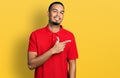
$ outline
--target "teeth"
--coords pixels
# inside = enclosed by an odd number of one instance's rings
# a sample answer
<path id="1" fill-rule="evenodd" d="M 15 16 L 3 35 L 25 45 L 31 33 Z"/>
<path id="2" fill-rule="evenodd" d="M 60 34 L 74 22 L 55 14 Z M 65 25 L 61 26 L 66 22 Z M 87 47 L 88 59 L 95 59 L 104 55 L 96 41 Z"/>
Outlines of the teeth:
<path id="1" fill-rule="evenodd" d="M 59 18 L 55 18 L 55 20 L 59 20 Z"/>

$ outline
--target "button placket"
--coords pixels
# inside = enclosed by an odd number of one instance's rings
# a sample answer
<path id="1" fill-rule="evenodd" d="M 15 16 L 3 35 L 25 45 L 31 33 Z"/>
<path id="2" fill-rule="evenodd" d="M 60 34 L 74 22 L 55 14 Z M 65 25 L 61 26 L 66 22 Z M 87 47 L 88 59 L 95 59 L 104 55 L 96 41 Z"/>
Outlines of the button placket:
<path id="1" fill-rule="evenodd" d="M 53 33 L 53 43 L 57 42 L 56 41 L 56 35 L 57 34 Z"/>

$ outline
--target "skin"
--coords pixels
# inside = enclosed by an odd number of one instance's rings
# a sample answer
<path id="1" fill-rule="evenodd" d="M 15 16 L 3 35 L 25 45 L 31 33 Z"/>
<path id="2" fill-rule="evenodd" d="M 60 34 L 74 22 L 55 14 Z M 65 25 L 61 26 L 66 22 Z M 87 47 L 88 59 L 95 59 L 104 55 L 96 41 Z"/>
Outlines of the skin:
<path id="1" fill-rule="evenodd" d="M 71 42 L 71 40 L 67 40 L 62 42 L 61 43 L 58 36 L 57 39 L 57 40 L 54 46 L 50 49 L 40 56 L 37 56 L 37 52 L 28 52 L 28 65 L 29 69 L 34 70 L 32 69 L 38 68 L 36 67 L 43 65 L 41 64 L 45 64 L 43 63 L 48 60 L 52 55 L 62 53 L 60 52 L 64 51 L 64 49 L 67 43 Z M 62 22 L 64 15 L 64 7 L 62 5 L 58 4 L 53 4 L 55 5 L 52 5 L 50 12 L 48 12 L 49 21 L 48 26 L 51 31 L 55 33 L 59 31 L 60 29 L 60 23 Z M 69 77 L 72 78 L 76 78 L 76 60 L 69 60 Z M 57 23 L 59 25 L 54 25 L 53 22 Z"/>

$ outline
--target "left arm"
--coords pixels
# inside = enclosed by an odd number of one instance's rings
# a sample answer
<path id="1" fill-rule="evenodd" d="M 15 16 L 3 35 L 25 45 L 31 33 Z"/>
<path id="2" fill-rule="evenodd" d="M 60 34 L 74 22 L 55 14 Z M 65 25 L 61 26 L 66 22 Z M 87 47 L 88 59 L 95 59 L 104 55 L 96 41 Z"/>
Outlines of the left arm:
<path id="1" fill-rule="evenodd" d="M 72 78 L 76 78 L 76 60 L 69 60 L 69 77 Z"/>

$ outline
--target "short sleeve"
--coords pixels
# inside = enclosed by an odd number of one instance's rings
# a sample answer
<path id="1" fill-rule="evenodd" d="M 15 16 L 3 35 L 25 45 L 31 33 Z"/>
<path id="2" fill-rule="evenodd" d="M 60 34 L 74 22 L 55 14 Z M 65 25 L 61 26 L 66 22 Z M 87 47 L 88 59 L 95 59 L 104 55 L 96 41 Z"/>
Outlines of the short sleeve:
<path id="1" fill-rule="evenodd" d="M 73 37 L 73 38 L 71 42 L 70 47 L 68 53 L 68 60 L 73 60 L 78 58 L 78 53 L 76 44 L 74 36 Z"/>
<path id="2" fill-rule="evenodd" d="M 28 51 L 29 52 L 37 52 L 37 47 L 36 40 L 35 33 L 31 33 L 29 40 Z"/>

